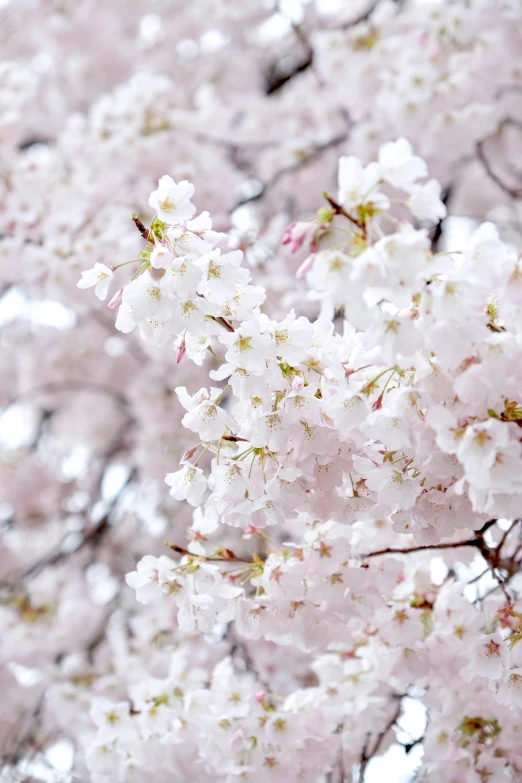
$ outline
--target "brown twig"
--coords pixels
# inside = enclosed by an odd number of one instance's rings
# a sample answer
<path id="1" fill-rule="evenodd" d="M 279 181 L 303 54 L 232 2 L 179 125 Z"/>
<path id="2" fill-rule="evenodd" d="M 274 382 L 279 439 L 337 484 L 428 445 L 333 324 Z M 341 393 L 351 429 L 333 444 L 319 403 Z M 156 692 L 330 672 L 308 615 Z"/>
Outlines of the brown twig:
<path id="1" fill-rule="evenodd" d="M 134 212 L 132 215 L 132 219 L 136 227 L 144 239 L 148 242 L 154 242 L 154 237 L 150 232 L 144 225 L 137 215 Z"/>
<path id="2" fill-rule="evenodd" d="M 227 549 L 221 550 L 224 556 L 206 556 L 193 553 L 186 549 L 170 542 L 165 542 L 165 546 L 166 546 L 182 556 L 187 556 L 205 562 L 236 562 L 245 563 L 250 565 L 254 565 L 256 564 L 254 560 L 250 560 L 236 556 L 231 550 Z"/>
<path id="3" fill-rule="evenodd" d="M 221 317 L 216 317 L 212 316 L 212 320 L 213 320 L 218 323 L 230 332 L 235 332 L 235 331 L 234 327 L 225 320 L 225 318 Z"/>
<path id="4" fill-rule="evenodd" d="M 391 547 L 362 555 L 360 556 L 364 559 L 389 554 L 407 554 L 424 551 L 457 548 L 465 546 L 470 546 L 480 548 L 479 540 L 475 538 L 460 542 L 435 544 L 431 545 L 418 546 L 404 549 Z"/>
<path id="5" fill-rule="evenodd" d="M 365 228 L 364 224 L 359 221 L 351 216 L 343 207 L 334 200 L 332 196 L 325 191 L 323 191 L 322 195 L 331 207 L 335 214 L 344 216 L 346 218 L 361 230 L 364 232 Z"/>

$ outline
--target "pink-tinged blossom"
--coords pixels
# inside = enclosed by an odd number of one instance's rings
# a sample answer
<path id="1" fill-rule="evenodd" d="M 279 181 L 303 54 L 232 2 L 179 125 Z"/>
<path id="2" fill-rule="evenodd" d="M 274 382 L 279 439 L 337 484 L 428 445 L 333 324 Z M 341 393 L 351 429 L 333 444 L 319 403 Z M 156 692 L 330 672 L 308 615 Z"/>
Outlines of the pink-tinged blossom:
<path id="1" fill-rule="evenodd" d="M 158 598 L 161 594 L 162 586 L 169 577 L 173 564 L 172 560 L 164 556 L 158 558 L 151 556 L 145 556 L 137 565 L 137 570 L 126 575 L 126 581 L 128 585 L 136 591 L 136 597 L 139 602 L 145 604 Z"/>
<path id="2" fill-rule="evenodd" d="M 469 663 L 460 671 L 460 675 L 467 681 L 471 681 L 475 677 L 485 677 L 491 681 L 500 679 L 503 675 L 504 668 L 507 661 L 507 646 L 498 633 L 486 635 L 481 635 L 474 643 L 469 652 Z"/>

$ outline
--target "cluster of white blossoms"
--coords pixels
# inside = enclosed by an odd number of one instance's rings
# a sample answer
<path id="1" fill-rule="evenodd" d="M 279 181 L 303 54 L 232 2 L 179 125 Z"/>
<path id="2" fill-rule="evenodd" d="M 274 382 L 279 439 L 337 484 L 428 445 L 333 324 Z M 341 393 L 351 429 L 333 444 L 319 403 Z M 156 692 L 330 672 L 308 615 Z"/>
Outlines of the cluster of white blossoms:
<path id="1" fill-rule="evenodd" d="M 156 210 L 156 216 L 147 235 L 151 241 L 150 248 L 140 254 L 141 264 L 133 278 L 112 299 L 108 306 L 119 309 L 115 326 L 124 333 L 139 327 L 143 340 L 155 346 L 168 344 L 176 336 L 180 357 L 185 353 L 199 365 L 214 336 L 224 330 L 223 316 L 239 322 L 253 314 L 264 299 L 263 288 L 247 285 L 250 277 L 249 271 L 241 267 L 242 255 L 240 251 L 226 252 L 226 236 L 212 230 L 212 222 L 207 211 L 194 218 L 196 209 L 190 200 L 194 192 L 194 186 L 185 181 L 176 184 L 169 175 L 160 178 L 158 190 L 152 193 L 148 203 Z M 84 288 L 94 286 L 96 294 L 102 301 L 106 298 L 115 269 L 98 262 L 91 270 L 84 272 L 78 286 Z"/>
<path id="2" fill-rule="evenodd" d="M 111 299 L 120 331 L 139 330 L 146 343 L 170 345 L 180 362 L 185 354 L 199 365 L 208 360 L 212 382 L 226 385 L 195 390 L 175 389 L 185 413 L 182 424 L 195 435 L 177 470 L 166 477 L 173 497 L 196 506 L 187 549 L 173 543 L 178 558 L 146 556 L 126 579 L 141 603 L 171 602 L 181 631 L 222 634 L 294 647 L 313 657 L 318 684 L 276 704 L 249 670 L 237 682 L 219 666 L 210 685 L 176 695 L 177 681 L 139 687 L 129 703 L 94 707 L 98 733 L 91 759 L 94 780 L 131 779 L 134 765 L 146 769 L 159 748 L 168 748 L 164 775 L 193 759 L 196 780 L 252 781 L 315 780 L 342 759 L 353 765 L 359 759 L 378 704 L 385 737 L 390 728 L 386 710 L 413 686 L 429 690 L 450 672 L 455 691 L 446 739 L 425 755 L 424 779 L 439 782 L 458 760 L 464 772 L 450 780 L 475 783 L 484 769 L 520 771 L 520 752 L 512 735 L 500 734 L 498 704 L 519 711 L 522 691 L 522 604 L 517 598 L 518 548 L 508 557 L 502 549 L 522 507 L 522 268 L 516 251 L 502 242 L 492 224 L 481 224 L 462 250 L 432 252 L 429 226 L 446 215 L 439 188 L 405 139 L 383 145 L 378 161 L 365 167 L 353 156 L 339 162 L 339 191 L 312 220 L 289 226 L 283 241 L 295 251 L 307 243 L 312 251 L 296 275 L 309 283 L 303 297 L 321 303 L 315 322 L 292 311 L 279 322 L 261 312 L 265 289 L 252 285 L 239 250 L 227 247 L 227 236 L 214 232 L 207 212 L 195 217 L 192 185 L 163 176 L 149 203 L 156 213 L 149 229 L 134 219 L 147 243 L 132 277 Z M 481 556 L 495 587 L 482 612 L 464 593 L 466 577 L 451 569 L 438 584 L 430 577 L 429 560 L 437 548 L 470 563 L 469 555 Z M 98 264 L 83 275 L 80 286 L 94 285 L 103 299 L 118 269 Z M 242 530 L 241 552 L 220 544 L 230 527 Z M 483 677 L 490 682 L 473 718 L 466 712 Z M 443 721 L 443 708 L 433 693 L 429 732 Z M 277 536 L 277 526 L 284 522 L 286 541 Z M 519 712 L 509 723 L 522 729 Z M 503 539 L 496 520 L 508 525 Z"/>
<path id="3" fill-rule="evenodd" d="M 520 0 L 284 0 L 199 0 L 193 3 L 134 0 L 0 0 L 0 147 L 0 778 L 89 783 L 280 778 L 325 783 L 393 783 L 408 776 L 394 761 L 440 783 L 501 783 L 522 778 L 518 687 L 521 560 L 517 480 L 520 392 L 515 324 L 517 277 L 505 287 L 521 245 L 522 7 Z M 243 356 L 245 391 L 236 371 L 228 381 L 207 375 L 235 362 L 234 336 L 243 326 L 260 326 L 262 354 Z M 494 239 L 480 268 L 460 235 L 491 220 L 508 248 Z M 267 319 L 282 322 L 293 307 L 293 346 L 275 345 Z M 215 689 L 213 670 L 229 658 L 233 692 Z M 219 250 L 229 263 L 217 279 L 200 259 Z M 75 287 L 81 272 L 98 264 L 87 277 L 104 301 Z M 182 310 L 188 297 L 202 316 L 186 329 Z M 164 280 L 185 256 L 181 283 Z M 304 424 L 317 427 L 318 445 L 302 437 Z M 239 693 L 245 693 L 252 720 L 240 717 Z M 401 252 L 394 258 L 391 233 L 401 235 Z M 417 397 L 418 415 L 409 408 L 407 388 Z M 130 223 L 134 212 L 143 223 L 141 234 Z M 485 445 L 477 462 L 475 437 Z M 243 292 L 244 313 L 232 292 Z M 404 497 L 393 499 L 400 480 Z"/>

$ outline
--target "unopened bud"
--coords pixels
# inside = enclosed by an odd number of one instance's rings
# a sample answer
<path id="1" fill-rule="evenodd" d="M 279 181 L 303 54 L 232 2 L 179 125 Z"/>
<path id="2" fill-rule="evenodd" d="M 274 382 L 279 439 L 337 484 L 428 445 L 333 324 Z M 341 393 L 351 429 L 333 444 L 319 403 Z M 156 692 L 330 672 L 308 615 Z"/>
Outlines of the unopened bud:
<path id="1" fill-rule="evenodd" d="M 288 225 L 285 230 L 283 236 L 281 240 L 281 244 L 284 245 L 289 244 L 292 240 L 292 231 L 295 224 L 296 223 L 291 223 L 293 224 Z"/>
<path id="2" fill-rule="evenodd" d="M 121 306 L 122 302 L 122 297 L 123 289 L 120 289 L 112 298 L 108 304 L 109 309 L 117 309 Z"/>
<path id="3" fill-rule="evenodd" d="M 335 213 L 332 209 L 325 207 L 318 209 L 317 215 L 321 223 L 330 223 Z"/>
<path id="4" fill-rule="evenodd" d="M 185 354 L 186 350 L 186 345 L 184 337 L 178 346 L 177 345 L 176 354 L 176 364 L 179 364 Z"/>
<path id="5" fill-rule="evenodd" d="M 180 465 L 184 464 L 186 461 L 190 460 L 196 451 L 198 447 L 197 446 L 192 448 L 185 451 L 182 456 L 180 460 Z"/>
<path id="6" fill-rule="evenodd" d="M 372 411 L 376 411 L 381 409 L 382 407 L 383 397 L 382 392 L 372 405 Z"/>

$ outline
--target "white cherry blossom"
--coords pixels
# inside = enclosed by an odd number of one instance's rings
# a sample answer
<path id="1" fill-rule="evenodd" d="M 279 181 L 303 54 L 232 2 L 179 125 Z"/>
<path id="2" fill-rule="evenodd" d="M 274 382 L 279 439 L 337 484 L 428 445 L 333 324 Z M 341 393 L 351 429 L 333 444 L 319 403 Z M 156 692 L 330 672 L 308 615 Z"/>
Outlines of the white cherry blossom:
<path id="1" fill-rule="evenodd" d="M 78 288 L 85 289 L 95 286 L 95 294 L 102 302 L 106 299 L 113 275 L 113 270 L 101 263 L 95 263 L 93 268 L 82 273 L 82 277 L 77 284 Z"/>
<path id="2" fill-rule="evenodd" d="M 166 175 L 160 178 L 158 185 L 158 189 L 153 192 L 149 199 L 149 206 L 156 211 L 159 218 L 169 225 L 182 223 L 192 218 L 197 210 L 190 200 L 194 193 L 194 186 L 186 180 L 177 183 L 169 176 Z"/>

